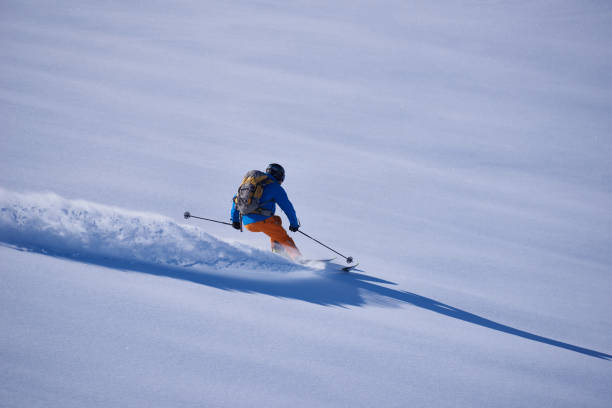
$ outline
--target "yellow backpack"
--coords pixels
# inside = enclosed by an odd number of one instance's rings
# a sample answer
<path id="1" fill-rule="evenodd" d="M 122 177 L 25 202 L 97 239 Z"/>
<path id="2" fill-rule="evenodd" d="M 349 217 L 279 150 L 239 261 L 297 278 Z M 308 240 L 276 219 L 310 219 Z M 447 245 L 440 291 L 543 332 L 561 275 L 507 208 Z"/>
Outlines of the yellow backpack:
<path id="1" fill-rule="evenodd" d="M 263 192 L 265 186 L 274 182 L 274 181 L 269 178 L 267 174 L 257 170 L 254 170 L 247 172 L 243 180 L 238 189 L 238 192 L 234 198 L 234 202 L 237 210 L 239 211 L 241 215 L 254 214 L 252 213 L 268 216 L 272 215 L 272 211 L 263 209 L 261 207 L 262 202 L 260 202 Z"/>

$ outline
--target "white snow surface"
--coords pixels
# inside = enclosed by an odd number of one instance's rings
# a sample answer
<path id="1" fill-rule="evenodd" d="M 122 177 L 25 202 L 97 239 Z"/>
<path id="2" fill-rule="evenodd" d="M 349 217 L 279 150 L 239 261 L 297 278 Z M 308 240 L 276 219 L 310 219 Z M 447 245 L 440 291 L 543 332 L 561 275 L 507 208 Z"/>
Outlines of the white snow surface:
<path id="1" fill-rule="evenodd" d="M 601 1 L 254 1 L 6 1 L 0 4 L 0 402 L 1 407 L 348 407 L 609 407 L 612 400 L 612 295 L 612 4 Z M 267 237 L 181 216 L 185 212 L 227 222 L 232 197 L 244 173 L 272 162 L 282 163 L 288 172 L 284 185 L 303 225 L 301 229 L 360 262 L 356 271 L 345 274 L 332 264 L 297 265 L 270 253 Z M 327 258 L 333 254 L 300 234 L 292 235 L 306 258 Z"/>
<path id="2" fill-rule="evenodd" d="M 113 262 L 139 263 L 164 266 L 197 266 L 219 271 L 230 269 L 260 269 L 281 272 L 295 270 L 300 268 L 282 257 L 246 246 L 226 243 L 193 226 L 178 224 L 169 218 L 154 214 L 142 214 L 80 200 L 66 200 L 52 193 L 40 194 L 17 194 L 0 189 L 0 241 L 22 248 L 81 260 L 91 258 Z"/>

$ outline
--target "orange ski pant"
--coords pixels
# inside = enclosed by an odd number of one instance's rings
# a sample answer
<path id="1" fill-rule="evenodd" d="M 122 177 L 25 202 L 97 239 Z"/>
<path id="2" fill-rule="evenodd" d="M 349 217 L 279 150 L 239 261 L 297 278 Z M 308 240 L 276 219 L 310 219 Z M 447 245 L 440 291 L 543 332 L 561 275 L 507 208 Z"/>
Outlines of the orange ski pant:
<path id="1" fill-rule="evenodd" d="M 272 247 L 274 250 L 275 243 L 280 244 L 290 257 L 294 260 L 302 256 L 291 237 L 287 234 L 286 230 L 282 227 L 282 219 L 278 216 L 273 216 L 264 220 L 245 225 L 245 228 L 252 232 L 263 232 L 270 237 Z"/>

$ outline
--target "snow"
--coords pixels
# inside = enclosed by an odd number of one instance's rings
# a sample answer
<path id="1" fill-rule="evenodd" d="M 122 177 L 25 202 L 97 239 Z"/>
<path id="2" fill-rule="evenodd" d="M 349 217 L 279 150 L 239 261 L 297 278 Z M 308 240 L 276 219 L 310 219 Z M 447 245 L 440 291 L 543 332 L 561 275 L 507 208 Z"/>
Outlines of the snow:
<path id="1" fill-rule="evenodd" d="M 383 406 L 608 407 L 612 398 L 612 276 L 612 183 L 612 115 L 612 8 L 604 2 L 550 1 L 451 2 L 189 1 L 172 2 L 8 1 L 0 9 L 0 407 L 134 406 Z M 306 232 L 361 263 L 350 275 L 324 265 L 297 266 L 271 253 L 266 237 L 181 216 L 184 211 L 225 221 L 238 183 L 247 170 L 261 169 L 269 162 L 281 162 L 287 171 L 285 186 Z M 308 258 L 329 258 L 328 251 L 297 233 L 296 243 Z"/>
<path id="2" fill-rule="evenodd" d="M 144 265 L 204 267 L 213 270 L 227 272 L 227 269 L 260 269 L 282 272 L 300 269 L 296 265 L 272 253 L 241 246 L 226 243 L 192 226 L 178 224 L 169 218 L 154 214 L 142 214 L 79 200 L 66 200 L 53 193 L 39 194 L 16 194 L 0 189 L 0 238 L 3 242 L 22 248 L 90 262 L 105 260 L 120 263 L 139 263 Z"/>

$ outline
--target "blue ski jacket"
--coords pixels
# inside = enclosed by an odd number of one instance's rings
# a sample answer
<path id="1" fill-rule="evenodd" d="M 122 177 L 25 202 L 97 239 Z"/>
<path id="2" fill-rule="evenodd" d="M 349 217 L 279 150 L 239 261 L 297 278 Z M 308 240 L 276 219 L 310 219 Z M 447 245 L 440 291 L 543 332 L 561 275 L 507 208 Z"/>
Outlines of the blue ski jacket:
<path id="1" fill-rule="evenodd" d="M 246 225 L 267 219 L 274 215 L 276 208 L 276 204 L 278 204 L 288 218 L 291 226 L 299 226 L 299 224 L 294 207 L 289 200 L 286 192 L 272 175 L 267 174 L 270 179 L 275 181 L 265 186 L 260 200 L 261 208 L 269 210 L 273 213 L 269 216 L 258 214 L 243 214 L 243 224 Z M 232 200 L 231 217 L 232 222 L 240 222 L 240 214 L 235 205 L 234 200 Z"/>

